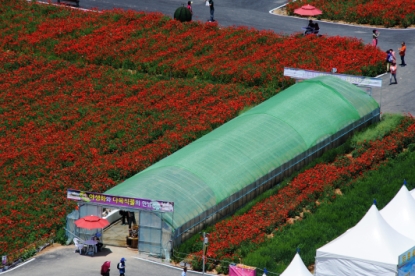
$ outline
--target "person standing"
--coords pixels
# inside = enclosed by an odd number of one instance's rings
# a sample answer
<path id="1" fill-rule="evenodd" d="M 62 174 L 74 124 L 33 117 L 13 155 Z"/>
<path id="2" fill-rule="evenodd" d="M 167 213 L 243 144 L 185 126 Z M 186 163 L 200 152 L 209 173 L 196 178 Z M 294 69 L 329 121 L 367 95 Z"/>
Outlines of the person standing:
<path id="1" fill-rule="evenodd" d="M 134 225 L 138 224 L 136 222 L 135 216 L 135 213 L 130 211 L 128 211 L 128 220 L 129 228 L 131 229 L 132 224 Z"/>
<path id="2" fill-rule="evenodd" d="M 210 18 L 209 22 L 212 22 L 216 21 L 214 19 L 214 4 L 213 0 L 209 0 L 210 14 Z"/>
<path id="3" fill-rule="evenodd" d="M 405 59 L 404 61 L 405 56 L 406 48 L 405 42 L 402 42 L 401 47 L 399 50 L 399 54 L 401 58 L 401 64 L 399 65 L 403 66 L 406 66 Z"/>
<path id="4" fill-rule="evenodd" d="M 389 50 L 391 55 L 393 59 L 393 62 L 397 63 L 396 62 L 396 57 L 395 53 L 393 49 L 391 49 Z"/>
<path id="5" fill-rule="evenodd" d="M 394 83 L 397 84 L 397 77 L 396 79 L 397 71 L 397 66 L 395 61 L 393 61 L 390 67 L 390 86 L 392 83 L 392 77 L 393 77 L 395 81 Z"/>
<path id="6" fill-rule="evenodd" d="M 386 53 L 387 54 L 386 61 L 386 68 L 387 68 L 386 72 L 390 72 L 390 66 L 393 60 L 392 56 L 391 55 L 390 50 L 387 50 Z"/>
<path id="7" fill-rule="evenodd" d="M 123 210 L 120 210 L 119 212 L 122 217 L 122 225 L 127 225 L 128 223 L 128 215 L 127 211 Z"/>
<path id="8" fill-rule="evenodd" d="M 192 19 L 193 13 L 191 4 L 193 3 L 190 1 L 188 1 L 187 9 L 190 11 L 191 15 L 191 19 Z"/>
<path id="9" fill-rule="evenodd" d="M 184 267 L 183 270 L 182 275 L 181 273 L 182 276 L 186 276 L 187 268 L 188 267 Z"/>
<path id="10" fill-rule="evenodd" d="M 101 275 L 104 276 L 110 276 L 110 261 L 106 261 L 106 263 L 105 261 L 101 268 Z"/>
<path id="11" fill-rule="evenodd" d="M 372 46 L 375 46 L 376 47 L 378 43 L 378 39 L 380 32 L 379 32 L 375 29 L 374 28 L 372 35 Z"/>
<path id="12" fill-rule="evenodd" d="M 390 67 L 393 61 L 394 62 L 396 63 L 395 51 L 394 53 L 393 49 L 390 49 L 386 51 L 387 55 L 386 64 L 387 62 L 387 72 L 390 72 Z"/>
<path id="13" fill-rule="evenodd" d="M 126 268 L 125 262 L 126 260 L 123 256 L 117 266 L 117 267 L 119 271 L 120 276 L 125 276 L 125 266 Z"/>

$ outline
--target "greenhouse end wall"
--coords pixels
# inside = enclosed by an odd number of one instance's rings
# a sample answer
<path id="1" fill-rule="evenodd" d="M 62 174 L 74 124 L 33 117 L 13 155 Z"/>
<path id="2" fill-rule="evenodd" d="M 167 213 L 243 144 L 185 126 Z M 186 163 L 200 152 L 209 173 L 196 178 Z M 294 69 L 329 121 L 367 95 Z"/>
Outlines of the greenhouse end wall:
<path id="1" fill-rule="evenodd" d="M 311 148 L 282 165 L 249 185 L 203 213 L 174 230 L 172 238 L 175 246 L 179 245 L 193 235 L 198 233 L 205 227 L 213 224 L 227 216 L 234 214 L 236 210 L 248 203 L 256 197 L 280 182 L 286 177 L 305 166 L 328 150 L 337 147 L 343 143 L 356 132 L 380 120 L 380 107 L 329 137 L 320 142 Z"/>

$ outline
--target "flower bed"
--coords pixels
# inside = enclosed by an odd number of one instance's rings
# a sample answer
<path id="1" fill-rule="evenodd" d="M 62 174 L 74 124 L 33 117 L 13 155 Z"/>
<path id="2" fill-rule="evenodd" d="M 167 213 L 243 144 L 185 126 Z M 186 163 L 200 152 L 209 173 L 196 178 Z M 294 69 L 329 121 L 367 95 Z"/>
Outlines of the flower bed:
<path id="1" fill-rule="evenodd" d="M 0 151 L 2 155 L 0 162 L 0 203 L 3 207 L 0 216 L 0 233 L 10 233 L 0 236 L 0 255 L 7 255 L 37 240 L 47 238 L 52 230 L 61 231 L 67 213 L 74 207 L 74 203 L 66 200 L 66 188 L 103 192 L 236 116 L 245 107 L 258 104 L 293 82 L 282 77 L 282 66 L 328 71 L 335 65 L 341 73 L 373 75 L 383 70 L 384 53 L 364 45 L 358 40 L 338 37 L 318 38 L 295 36 L 284 36 L 242 28 L 219 28 L 214 24 L 205 25 L 200 23 L 180 24 L 161 15 L 118 11 L 99 13 L 92 13 L 18 0 L 9 1 L 0 7 L 0 114 Z M 350 55 L 357 59 L 351 62 Z"/>
<path id="2" fill-rule="evenodd" d="M 76 66 L 63 62 L 52 62 L 23 55 L 0 51 L 1 120 L 5 123 L 0 126 L 1 176 L 2 191 L 0 198 L 2 209 L 0 216 L 0 232 L 10 234 L 0 236 L 0 253 L 13 250 L 41 236 L 48 235 L 49 231 L 60 227 L 69 209 L 74 207 L 72 203 L 66 200 L 66 189 L 71 187 L 76 189 L 102 192 L 187 144 L 203 134 L 232 118 L 245 106 L 259 103 L 263 98 L 260 91 L 254 88 L 249 89 L 233 84 L 212 84 L 191 80 L 162 80 L 140 79 L 139 75 L 96 66 Z"/>
<path id="3" fill-rule="evenodd" d="M 305 209 L 313 211 L 316 206 L 316 202 L 326 191 L 341 187 L 345 183 L 369 170 L 376 170 L 379 165 L 394 157 L 399 153 L 410 143 L 415 143 L 415 118 L 407 117 L 391 134 L 386 136 L 381 140 L 377 140 L 360 144 L 355 149 L 352 155 L 340 156 L 331 164 L 319 164 L 312 168 L 305 171 L 297 176 L 286 186 L 280 189 L 278 193 L 258 203 L 245 213 L 220 222 L 215 225 L 209 236 L 209 251 L 208 256 L 215 259 L 227 259 L 235 261 L 243 257 L 243 246 L 249 247 L 248 243 L 260 243 L 266 241 L 266 236 L 277 228 L 286 223 L 288 219 L 293 217 Z M 330 193 L 330 197 L 336 197 L 335 193 Z"/>
<path id="4" fill-rule="evenodd" d="M 294 35 L 290 36 L 279 35 L 269 31 L 257 31 L 242 27 L 220 28 L 215 24 L 205 24 L 194 22 L 184 24 L 155 13 L 147 13 L 112 11 L 101 13 L 87 13 L 74 10 L 66 11 L 59 8 L 28 4 L 19 10 L 19 18 L 14 14 L 4 14 L 2 20 L 10 23 L 2 27 L 2 47 L 47 56 L 55 56 L 68 60 L 135 70 L 147 73 L 178 77 L 195 77 L 213 81 L 263 86 L 286 87 L 289 83 L 282 75 L 284 66 L 330 72 L 334 66 L 339 73 L 373 76 L 384 71 L 383 64 L 385 53 L 366 45 L 356 39 L 336 37 L 322 37 Z"/>
<path id="5" fill-rule="evenodd" d="M 322 10 L 323 14 L 318 16 L 319 19 L 325 19 L 337 21 L 344 21 L 352 23 L 377 25 L 381 25 L 388 27 L 400 26 L 405 28 L 415 23 L 415 6 L 413 0 L 397 0 L 392 3 L 387 0 L 368 1 L 364 0 L 350 0 L 346 1 L 340 0 L 304 0 L 294 1 L 290 0 L 286 7 L 288 15 L 295 15 L 294 10 L 305 4 L 310 4 Z"/>

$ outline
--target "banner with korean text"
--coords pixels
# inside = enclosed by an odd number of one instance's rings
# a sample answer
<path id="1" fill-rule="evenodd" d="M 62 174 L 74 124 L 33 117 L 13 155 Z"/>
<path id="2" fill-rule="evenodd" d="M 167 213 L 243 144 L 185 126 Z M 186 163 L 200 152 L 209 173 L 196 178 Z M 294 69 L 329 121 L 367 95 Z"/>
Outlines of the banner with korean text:
<path id="1" fill-rule="evenodd" d="M 136 209 L 149 211 L 166 212 L 174 212 L 174 202 L 146 199 L 125 197 L 98 193 L 81 191 L 72 189 L 67 189 L 67 198 L 73 200 L 102 205 L 118 207 L 120 209 Z"/>

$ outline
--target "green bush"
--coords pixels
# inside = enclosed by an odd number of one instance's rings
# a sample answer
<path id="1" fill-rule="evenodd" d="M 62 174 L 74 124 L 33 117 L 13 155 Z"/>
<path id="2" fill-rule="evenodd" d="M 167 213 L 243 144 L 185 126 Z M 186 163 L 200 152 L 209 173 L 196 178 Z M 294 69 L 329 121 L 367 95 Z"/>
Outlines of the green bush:
<path id="1" fill-rule="evenodd" d="M 55 237 L 54 242 L 59 243 L 63 245 L 65 245 L 67 240 L 66 233 L 64 229 L 65 228 L 60 228 L 57 232 Z"/>
<path id="2" fill-rule="evenodd" d="M 203 263 L 202 258 L 198 257 L 200 258 L 195 257 L 197 258 L 193 258 L 192 262 L 191 263 L 192 269 L 196 271 L 202 271 L 203 269 Z"/>
<path id="3" fill-rule="evenodd" d="M 189 10 L 185 7 L 184 6 L 182 7 L 177 8 L 174 14 L 174 19 L 179 20 L 181 22 L 190 22 L 192 19 L 192 15 Z"/>
<path id="4" fill-rule="evenodd" d="M 34 256 L 37 252 L 36 248 L 33 247 L 33 248 L 28 249 L 24 251 L 24 252 L 21 256 L 20 258 L 24 261 Z"/>

